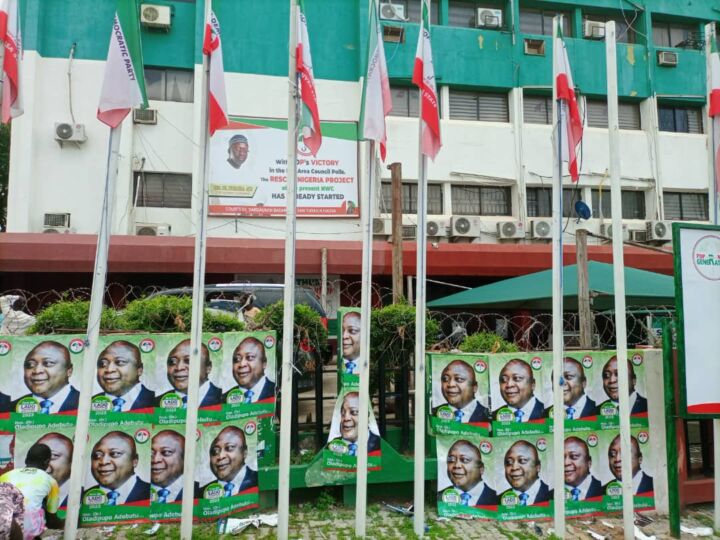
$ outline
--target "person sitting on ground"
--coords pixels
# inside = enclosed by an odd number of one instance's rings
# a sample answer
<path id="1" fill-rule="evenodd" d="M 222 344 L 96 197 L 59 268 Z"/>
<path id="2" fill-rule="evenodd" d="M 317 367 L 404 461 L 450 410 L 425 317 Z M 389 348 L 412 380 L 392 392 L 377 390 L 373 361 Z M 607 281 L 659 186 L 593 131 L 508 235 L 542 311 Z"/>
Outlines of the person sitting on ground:
<path id="1" fill-rule="evenodd" d="M 50 465 L 52 454 L 51 450 L 46 444 L 36 443 L 29 449 L 25 461 L 26 467 L 14 469 L 0 476 L 0 483 L 5 482 L 12 484 L 23 494 L 25 507 L 23 523 L 24 539 L 32 539 L 41 535 L 47 526 L 54 529 L 64 529 L 64 520 L 58 518 L 56 514 L 60 503 L 58 482 L 46 471 Z"/>

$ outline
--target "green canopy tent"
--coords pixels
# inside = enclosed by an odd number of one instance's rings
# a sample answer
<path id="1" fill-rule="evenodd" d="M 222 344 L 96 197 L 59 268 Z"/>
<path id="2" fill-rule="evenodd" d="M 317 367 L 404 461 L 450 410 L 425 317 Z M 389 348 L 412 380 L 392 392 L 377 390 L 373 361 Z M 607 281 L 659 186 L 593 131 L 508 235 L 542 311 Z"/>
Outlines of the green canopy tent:
<path id="1" fill-rule="evenodd" d="M 468 290 L 428 302 L 427 306 L 431 309 L 462 309 L 475 308 L 505 310 L 527 309 L 532 310 L 552 310 L 552 269 L 508 279 Z M 626 304 L 628 308 L 639 307 L 674 306 L 675 302 L 673 277 L 629 267 L 625 267 Z M 589 261 L 588 270 L 592 310 L 605 310 L 614 308 L 614 290 L 613 265 L 594 261 Z M 577 265 L 568 265 L 563 268 L 564 311 L 577 311 Z"/>

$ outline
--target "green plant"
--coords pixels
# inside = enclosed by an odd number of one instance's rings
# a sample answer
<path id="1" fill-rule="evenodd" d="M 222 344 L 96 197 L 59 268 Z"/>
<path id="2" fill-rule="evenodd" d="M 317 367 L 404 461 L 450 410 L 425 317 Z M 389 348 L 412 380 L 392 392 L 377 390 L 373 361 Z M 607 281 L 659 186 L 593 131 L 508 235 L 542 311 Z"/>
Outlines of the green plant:
<path id="1" fill-rule="evenodd" d="M 460 351 L 478 353 L 485 352 L 490 353 L 513 352 L 519 352 L 518 346 L 514 343 L 506 340 L 494 333 L 490 332 L 479 332 L 466 337 L 459 347 Z"/>
<path id="2" fill-rule="evenodd" d="M 48 334 L 66 331 L 83 331 L 88 327 L 88 322 L 90 302 L 85 300 L 62 300 L 48 306 L 36 315 L 36 322 L 29 330 L 29 334 Z M 120 328 L 118 313 L 107 307 L 103 307 L 101 318 L 101 330 L 115 330 Z"/>
<path id="3" fill-rule="evenodd" d="M 192 312 L 192 298 L 188 296 L 160 296 L 138 299 L 130 302 L 120 316 L 120 324 L 123 330 L 129 330 L 161 332 L 188 332 L 191 326 Z M 203 317 L 203 330 L 211 332 L 235 331 L 244 330 L 244 324 L 229 314 L 222 314 L 205 310 Z"/>

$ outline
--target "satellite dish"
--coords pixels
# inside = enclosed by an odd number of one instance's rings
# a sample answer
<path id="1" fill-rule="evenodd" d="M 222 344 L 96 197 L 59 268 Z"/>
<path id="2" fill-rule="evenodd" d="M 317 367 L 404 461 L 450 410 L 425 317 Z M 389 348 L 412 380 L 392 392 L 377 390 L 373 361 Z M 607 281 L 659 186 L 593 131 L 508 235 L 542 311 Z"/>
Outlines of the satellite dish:
<path id="1" fill-rule="evenodd" d="M 589 206 L 582 200 L 575 201 L 574 208 L 576 213 L 579 218 L 585 220 L 591 218 L 592 212 Z"/>

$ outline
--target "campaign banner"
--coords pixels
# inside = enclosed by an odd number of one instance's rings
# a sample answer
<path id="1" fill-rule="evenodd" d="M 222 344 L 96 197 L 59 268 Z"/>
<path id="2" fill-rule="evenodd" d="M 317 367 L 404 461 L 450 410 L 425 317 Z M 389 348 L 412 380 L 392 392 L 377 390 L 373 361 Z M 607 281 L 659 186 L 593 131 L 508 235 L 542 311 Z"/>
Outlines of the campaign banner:
<path id="1" fill-rule="evenodd" d="M 633 505 L 636 510 L 648 510 L 654 508 L 654 481 L 653 477 L 658 471 L 653 470 L 653 453 L 651 437 L 647 427 L 631 428 L 631 452 L 633 483 Z M 599 432 L 599 460 L 600 479 L 603 483 L 605 510 L 609 512 L 622 511 L 622 454 L 620 436 L 618 429 Z"/>
<path id="2" fill-rule="evenodd" d="M 499 499 L 498 520 L 534 520 L 552 517 L 554 505 L 553 500 L 554 493 L 552 480 L 553 474 L 552 450 L 553 446 L 551 433 L 540 435 L 518 435 L 488 439 L 492 446 L 487 454 L 497 465 L 488 472 L 488 482 L 496 487 Z"/>
<path id="3" fill-rule="evenodd" d="M 9 418 L 9 413 L 13 414 L 14 420 L 23 421 L 31 420 L 40 424 L 49 421 L 52 415 L 73 415 L 77 413 L 82 368 L 81 367 L 85 346 L 84 338 L 76 335 L 53 335 L 51 336 L 8 336 L 0 338 L 0 418 Z"/>
<path id="4" fill-rule="evenodd" d="M 216 132 L 210 143 L 209 216 L 284 217 L 286 211 L 287 169 L 287 121 L 283 119 L 272 119 L 231 117 L 230 125 Z M 297 216 L 302 217 L 359 217 L 357 164 L 358 158 L 357 124 L 353 122 L 322 122 L 323 143 L 316 157 L 302 143 L 298 142 L 297 173 Z"/>
<path id="5" fill-rule="evenodd" d="M 157 360 L 152 375 L 152 385 L 157 395 L 157 406 L 155 410 L 155 423 L 160 424 L 171 424 L 184 422 L 187 410 L 187 399 L 190 358 L 190 336 L 183 334 L 155 334 Z M 223 384 L 222 359 L 224 340 L 224 334 L 203 334 L 201 350 L 199 393 L 198 401 L 199 407 L 198 421 L 202 423 L 214 420 L 214 414 L 222 408 L 222 390 Z"/>
<path id="6" fill-rule="evenodd" d="M 565 432 L 594 431 L 599 428 L 599 404 L 608 397 L 598 388 L 602 388 L 602 369 L 607 356 L 597 351 L 566 351 L 563 361 L 563 376 L 564 426 Z M 554 406 L 552 406 L 552 395 L 550 405 L 547 411 L 548 419 L 548 427 L 552 432 L 554 419 Z M 554 373 L 551 380 L 554 380 Z"/>
<path id="7" fill-rule="evenodd" d="M 428 354 L 429 365 L 430 424 L 433 433 L 447 435 L 461 435 L 471 433 L 489 436 L 491 423 L 488 356 L 475 354 L 443 354 Z"/>
<path id="8" fill-rule="evenodd" d="M 112 424 L 126 420 L 128 416 L 135 417 L 133 421 L 153 424 L 156 400 L 154 373 L 156 365 L 158 335 L 148 334 L 137 334 L 119 335 L 100 335 L 98 350 L 99 354 L 96 363 L 96 372 L 91 403 L 91 422 L 95 423 Z"/>
<path id="9" fill-rule="evenodd" d="M 490 355 L 489 379 L 490 383 L 490 402 L 492 406 L 492 430 L 494 436 L 519 435 L 529 435 L 549 432 L 547 409 L 552 403 L 552 388 L 551 384 L 552 364 L 552 353 L 503 353 Z"/>
<path id="10" fill-rule="evenodd" d="M 147 522 L 150 512 L 150 458 L 151 424 L 134 421 L 135 415 L 124 415 L 129 419 L 114 425 L 90 424 L 88 447 L 86 457 L 87 469 L 81 472 L 85 475 L 80 512 L 80 525 Z"/>
<path id="11" fill-rule="evenodd" d="M 240 332 L 224 334 L 222 361 L 219 367 L 220 377 L 219 382 L 222 393 L 222 405 L 221 414 L 216 416 L 216 420 L 229 420 L 250 417 L 261 417 L 274 415 L 276 399 L 276 382 L 277 366 L 276 362 L 277 344 L 275 331 L 262 331 L 260 332 Z"/>
<path id="12" fill-rule="evenodd" d="M 328 441 L 322 452 L 323 468 L 327 470 L 335 470 L 353 472 L 357 470 L 357 452 L 359 405 L 359 395 L 356 390 L 343 388 L 337 398 L 331 423 Z M 368 411 L 369 418 L 368 449 L 368 470 L 381 470 L 381 441 L 378 426 L 370 405 Z"/>
<path id="13" fill-rule="evenodd" d="M 502 466 L 502 457 L 493 452 L 494 440 L 478 433 L 469 433 L 462 435 L 439 435 L 436 440 L 437 456 L 438 515 L 442 517 L 487 518 L 497 518 L 499 498 L 492 479 L 492 471 Z"/>
<path id="14" fill-rule="evenodd" d="M 716 351 L 720 350 L 720 334 L 717 322 L 720 317 L 720 227 L 702 224 L 695 225 L 674 223 L 673 228 L 673 243 L 675 274 L 676 312 L 679 319 L 678 329 L 678 341 L 681 389 L 680 395 L 682 414 L 702 415 L 709 418 L 720 418 L 720 372 L 717 368 Z"/>
<path id="15" fill-rule="evenodd" d="M 592 393 L 602 401 L 598 401 L 598 422 L 600 429 L 615 429 L 619 427 L 619 380 L 616 354 L 613 350 L 596 353 L 596 360 L 601 370 L 601 377 L 596 382 Z M 627 350 L 628 381 L 630 396 L 630 417 L 631 427 L 648 427 L 648 409 L 645 370 L 645 350 Z"/>
<path id="16" fill-rule="evenodd" d="M 258 470 L 256 453 L 257 443 L 257 420 L 253 417 L 222 422 L 205 423 L 199 426 L 196 469 L 198 503 L 195 507 L 195 517 L 201 520 L 215 519 L 259 507 Z"/>
<path id="17" fill-rule="evenodd" d="M 564 469 L 565 515 L 570 516 L 583 516 L 601 514 L 605 508 L 604 503 L 604 487 L 600 479 L 601 464 L 600 453 L 600 433 L 583 431 L 565 437 L 564 444 Z"/>
<path id="18" fill-rule="evenodd" d="M 340 308 L 337 315 L 338 321 L 338 371 L 340 380 L 342 387 L 359 387 L 359 381 L 361 342 L 361 310 L 358 308 Z"/>
<path id="19" fill-rule="evenodd" d="M 168 522 L 180 520 L 182 511 L 184 459 L 185 453 L 185 423 L 180 424 L 164 424 L 154 426 L 150 446 L 150 502 L 149 519 L 154 522 Z M 194 482 L 193 499 L 199 499 L 199 484 Z"/>

